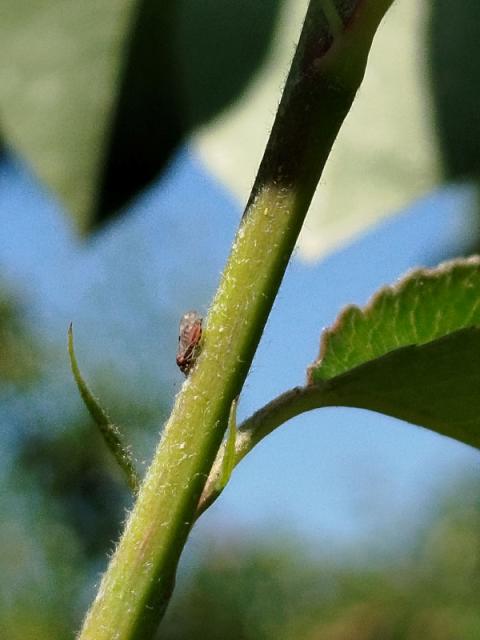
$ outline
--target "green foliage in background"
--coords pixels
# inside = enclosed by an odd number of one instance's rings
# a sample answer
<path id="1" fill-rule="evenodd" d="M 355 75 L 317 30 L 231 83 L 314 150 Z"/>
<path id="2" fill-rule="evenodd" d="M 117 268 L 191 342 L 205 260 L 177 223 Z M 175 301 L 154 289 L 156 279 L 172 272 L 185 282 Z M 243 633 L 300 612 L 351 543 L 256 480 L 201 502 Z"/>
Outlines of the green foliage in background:
<path id="1" fill-rule="evenodd" d="M 327 557 L 302 552 L 293 540 L 282 540 L 272 545 L 244 543 L 239 538 L 219 543 L 199 561 L 182 580 L 159 637 L 168 640 L 208 637 L 215 640 L 227 637 L 233 640 L 380 640 L 413 640 L 419 637 L 429 640 L 474 640 L 480 632 L 480 615 L 478 611 L 477 594 L 480 578 L 479 530 L 480 508 L 478 479 L 472 478 L 449 488 L 413 533 L 406 530 L 401 550 L 392 548 L 381 556 L 359 545 L 348 550 L 342 549 Z M 465 498 L 460 507 L 454 497 L 459 493 Z"/>
<path id="2" fill-rule="evenodd" d="M 220 543 L 195 564 L 183 579 L 159 637 L 169 640 L 206 637 L 217 640 L 227 637 L 233 640 L 295 640 L 413 640 L 419 637 L 429 640 L 474 640 L 480 632 L 480 616 L 477 599 L 480 576 L 479 532 L 480 528 L 480 498 L 478 477 L 471 477 L 444 489 L 436 504 L 426 513 L 413 532 L 405 525 L 400 548 L 391 547 L 379 553 L 359 543 L 351 549 L 337 549 L 332 554 L 320 556 L 301 550 L 294 540 L 282 539 L 271 545 L 244 543 L 238 535 Z M 394 539 L 390 532 L 385 532 L 386 539 Z M 460 493 L 463 499 L 460 506 L 457 497 Z"/>
<path id="3" fill-rule="evenodd" d="M 300 637 L 309 640 L 411 640 L 420 636 L 426 640 L 475 640 L 480 632 L 477 596 L 480 582 L 480 495 L 478 478 L 468 478 L 442 491 L 437 502 L 411 532 L 406 528 L 401 547 L 392 546 L 378 555 L 360 542 L 353 548 L 338 548 L 327 556 L 314 554 L 292 536 L 268 541 L 242 540 L 241 535 L 231 532 L 208 548 L 200 546 L 179 578 L 178 588 L 159 635 L 163 640 L 194 640 L 198 638 L 244 640 L 293 640 Z M 22 504 L 33 511 L 28 533 L 8 522 L 3 522 L 0 531 L 2 546 L 13 560 L 5 566 L 0 589 L 0 628 L 3 640 L 67 640 L 80 620 L 81 602 L 89 597 L 83 585 L 82 573 L 88 558 L 99 558 L 101 544 L 108 544 L 115 532 L 111 525 L 120 515 L 105 508 L 111 502 L 103 500 L 93 509 L 94 500 L 86 491 L 80 503 L 74 499 L 77 511 L 72 520 L 61 514 L 62 501 Z M 74 525 L 80 514 L 90 524 L 90 534 Z M 44 537 L 43 545 L 35 549 L 31 533 Z M 22 565 L 22 556 L 30 559 L 36 555 L 36 565 Z M 91 449 L 88 453 L 88 469 L 94 459 Z M 99 564 L 92 562 L 92 581 Z M 107 491 L 104 495 L 117 500 L 119 496 Z M 85 477 L 75 479 L 86 489 Z M 97 471 L 94 486 L 101 486 Z M 49 479 L 43 474 L 32 481 Z M 460 505 L 457 498 L 459 492 L 463 497 Z"/>
<path id="4" fill-rule="evenodd" d="M 38 346 L 30 335 L 27 322 L 24 317 L 26 311 L 16 297 L 5 288 L 0 287 L 0 347 L 1 351 L 0 364 L 0 384 L 26 385 L 38 376 L 40 368 Z"/>

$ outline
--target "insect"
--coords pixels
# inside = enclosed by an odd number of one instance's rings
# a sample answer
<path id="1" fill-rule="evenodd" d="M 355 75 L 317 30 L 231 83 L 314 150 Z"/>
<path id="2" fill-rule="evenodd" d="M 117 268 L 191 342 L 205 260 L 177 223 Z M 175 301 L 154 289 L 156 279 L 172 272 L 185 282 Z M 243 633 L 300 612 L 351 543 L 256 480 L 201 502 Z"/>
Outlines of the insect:
<path id="1" fill-rule="evenodd" d="M 182 316 L 179 327 L 179 343 L 176 358 L 176 362 L 181 371 L 187 376 L 194 365 L 200 349 L 199 345 L 202 335 L 202 317 L 195 311 L 189 311 Z"/>

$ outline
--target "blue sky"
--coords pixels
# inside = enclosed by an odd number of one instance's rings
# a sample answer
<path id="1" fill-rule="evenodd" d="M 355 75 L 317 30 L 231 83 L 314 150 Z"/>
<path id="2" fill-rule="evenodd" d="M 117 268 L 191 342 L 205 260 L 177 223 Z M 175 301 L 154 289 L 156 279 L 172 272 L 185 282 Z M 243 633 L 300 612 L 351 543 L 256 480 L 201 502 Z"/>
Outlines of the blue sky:
<path id="1" fill-rule="evenodd" d="M 136 200 L 125 216 L 90 240 L 79 240 L 58 202 L 35 181 L 21 161 L 11 156 L 0 168 L 0 266 L 3 280 L 21 295 L 35 333 L 52 348 L 56 363 L 41 392 L 23 399 L 7 397 L 0 415 L 7 444 L 18 426 L 27 429 L 30 414 L 52 416 L 59 429 L 82 409 L 69 374 L 65 348 L 65 334 L 69 321 L 74 320 L 78 355 L 90 380 L 104 380 L 112 366 L 121 371 L 127 393 L 134 393 L 138 402 L 155 403 L 160 390 L 170 405 L 183 380 L 174 363 L 179 316 L 191 307 L 206 312 L 241 214 L 241 208 L 205 170 L 190 149 L 184 148 L 177 154 L 168 173 Z M 275 531 L 294 531 L 314 544 L 327 538 L 342 543 L 366 538 L 375 547 L 399 536 L 427 512 L 438 490 L 478 467 L 478 454 L 467 447 L 396 420 L 363 411 L 347 409 L 325 409 L 299 417 L 270 436 L 239 466 L 223 496 L 201 520 L 194 541 L 224 528 L 250 535 L 275 525 Z M 285 389 L 304 382 L 306 368 L 318 353 L 320 330 L 332 322 L 343 305 L 351 302 L 363 304 L 381 284 L 390 283 L 411 267 L 434 263 L 446 253 L 460 251 L 468 234 L 468 192 L 455 188 L 429 196 L 316 265 L 293 259 L 273 310 L 240 403 L 240 420 Z M 142 458 L 148 459 L 159 424 L 155 424 L 141 451 Z"/>

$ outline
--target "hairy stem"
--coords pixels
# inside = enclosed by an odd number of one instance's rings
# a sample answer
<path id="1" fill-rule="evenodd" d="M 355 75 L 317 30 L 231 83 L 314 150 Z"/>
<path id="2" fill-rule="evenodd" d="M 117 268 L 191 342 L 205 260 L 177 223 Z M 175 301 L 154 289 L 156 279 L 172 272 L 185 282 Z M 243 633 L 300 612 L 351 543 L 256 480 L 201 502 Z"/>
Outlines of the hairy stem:
<path id="1" fill-rule="evenodd" d="M 326 383 L 294 388 L 282 394 L 254 413 L 239 426 L 235 443 L 235 452 L 232 466 L 235 467 L 261 440 L 290 419 L 305 412 L 318 408 L 331 405 L 331 397 L 329 393 L 329 385 Z M 220 485 L 217 480 L 221 477 L 227 445 L 224 441 L 217 455 L 198 505 L 197 517 L 202 513 L 213 503 L 223 490 L 224 486 Z"/>
<path id="2" fill-rule="evenodd" d="M 180 554 L 196 515 L 198 502 L 223 437 L 233 399 L 239 395 L 324 165 L 336 136 L 363 76 L 369 48 L 377 26 L 392 0 L 351 0 L 349 15 L 342 15 L 343 31 L 334 38 L 320 0 L 311 0 L 300 40 L 265 154 L 218 290 L 206 320 L 201 354 L 177 398 L 160 443 L 137 500 L 80 635 L 81 640 L 146 640 L 152 637 L 169 599 Z"/>

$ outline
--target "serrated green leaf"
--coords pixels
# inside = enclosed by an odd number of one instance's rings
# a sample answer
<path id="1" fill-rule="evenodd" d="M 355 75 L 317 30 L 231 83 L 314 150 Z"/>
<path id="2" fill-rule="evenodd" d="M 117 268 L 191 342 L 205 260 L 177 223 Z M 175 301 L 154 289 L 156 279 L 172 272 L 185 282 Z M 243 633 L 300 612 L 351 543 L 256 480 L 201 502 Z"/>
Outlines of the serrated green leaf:
<path id="1" fill-rule="evenodd" d="M 348 306 L 340 315 L 333 326 L 323 332 L 319 359 L 311 368 L 310 373 L 314 381 L 330 379 L 370 360 L 378 358 L 395 349 L 410 345 L 421 345 L 463 328 L 480 325 L 480 258 L 476 256 L 468 259 L 450 261 L 432 269 L 419 269 L 408 274 L 396 284 L 381 289 L 363 309 L 356 306 Z"/>
<path id="2" fill-rule="evenodd" d="M 320 406 L 347 406 L 371 410 L 395 417 L 427 428 L 480 449 L 480 328 L 472 327 L 458 331 L 420 346 L 409 346 L 397 349 L 377 359 L 360 366 L 327 382 Z"/>
<path id="3" fill-rule="evenodd" d="M 347 307 L 340 315 L 334 326 L 323 333 L 319 359 L 309 368 L 309 383 L 319 385 L 318 406 L 352 406 L 374 410 L 421 425 L 475 446 L 480 446 L 480 257 L 445 263 L 434 269 L 423 269 L 412 272 L 395 285 L 380 290 L 365 308 Z"/>
<path id="4" fill-rule="evenodd" d="M 325 407 L 346 406 L 376 411 L 419 425 L 472 446 L 480 448 L 480 256 L 443 263 L 434 269 L 420 269 L 412 272 L 393 286 L 381 289 L 363 309 L 353 306 L 346 307 L 332 327 L 322 334 L 320 358 L 309 367 L 307 385 L 286 391 L 253 414 L 239 426 L 235 449 L 235 465 L 239 463 L 262 439 L 291 418 L 311 410 Z M 201 511 L 217 497 L 211 485 L 207 483 Z"/>

